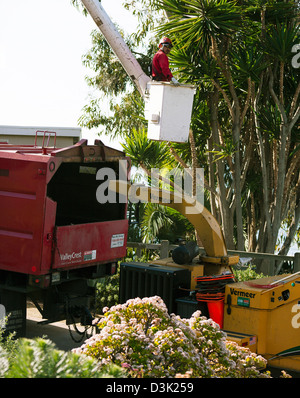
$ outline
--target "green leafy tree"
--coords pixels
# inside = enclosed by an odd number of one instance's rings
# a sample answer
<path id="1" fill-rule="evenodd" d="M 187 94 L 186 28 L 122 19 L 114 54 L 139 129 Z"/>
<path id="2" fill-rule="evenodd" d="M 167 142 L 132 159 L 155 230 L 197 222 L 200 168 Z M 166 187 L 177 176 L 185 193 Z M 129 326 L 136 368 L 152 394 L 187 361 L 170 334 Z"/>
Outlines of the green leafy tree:
<path id="1" fill-rule="evenodd" d="M 299 225 L 300 180 L 299 132 L 298 126 L 300 115 L 299 95 L 300 91 L 299 71 L 291 66 L 292 46 L 299 41 L 299 26 L 297 22 L 297 6 L 295 2 L 259 2 L 251 1 L 241 4 L 237 2 L 220 0 L 187 1 L 163 0 L 157 2 L 168 12 L 169 21 L 161 29 L 171 35 L 177 48 L 173 53 L 173 64 L 177 69 L 182 81 L 201 85 L 201 99 L 207 104 L 210 126 L 206 144 L 210 185 L 215 194 L 211 200 L 213 213 L 221 218 L 228 247 L 245 248 L 245 235 L 248 249 L 264 252 L 274 252 L 282 223 L 288 215 L 292 215 L 287 239 L 281 251 L 286 253 Z M 195 117 L 192 125 L 195 137 L 202 132 Z M 202 112 L 195 116 L 201 118 Z"/>
<path id="2" fill-rule="evenodd" d="M 144 105 L 141 97 L 110 47 L 99 31 L 93 31 L 91 35 L 92 37 L 92 48 L 83 58 L 83 64 L 88 68 L 93 71 L 93 77 L 87 77 L 87 82 L 89 86 L 96 90 L 96 94 L 92 96 L 89 103 L 84 107 L 82 116 L 79 120 L 80 125 L 90 128 L 99 128 L 99 133 L 108 135 L 112 138 L 123 138 L 127 135 L 134 129 L 142 129 L 145 125 L 145 121 L 143 117 L 143 109 Z M 130 48 L 134 47 L 131 39 L 126 41 Z M 102 105 L 108 102 L 108 110 Z M 140 62 L 145 64 L 145 68 L 147 63 L 139 58 Z"/>
<path id="3" fill-rule="evenodd" d="M 168 34 L 174 42 L 171 58 L 172 67 L 180 81 L 195 84 L 198 88 L 195 98 L 189 144 L 156 143 L 156 151 L 163 155 L 168 151 L 172 155 L 173 165 L 192 170 L 199 166 L 205 169 L 205 187 L 208 193 L 208 205 L 212 213 L 222 225 L 228 249 L 246 249 L 250 251 L 274 252 L 283 220 L 286 227 L 286 238 L 282 243 L 281 254 L 286 254 L 294 237 L 299 234 L 300 200 L 299 164 L 299 120 L 300 114 L 299 95 L 300 91 L 299 70 L 292 66 L 292 47 L 300 41 L 297 4 L 292 1 L 249 1 L 245 3 L 223 0 L 144 0 L 132 1 L 126 0 L 123 5 L 139 17 L 141 22 L 135 35 L 126 40 L 146 72 L 155 50 L 154 44 L 162 34 Z M 110 97 L 110 115 L 103 115 L 98 102 L 91 103 L 86 109 L 81 121 L 83 125 L 104 128 L 104 133 L 118 135 L 125 140 L 125 149 L 134 160 L 133 165 L 142 166 L 148 176 L 152 167 L 158 167 L 153 157 L 146 165 L 143 159 L 139 158 L 140 142 L 135 139 L 146 128 L 141 98 L 99 33 L 95 33 L 98 42 L 84 60 L 98 75 L 89 81 L 92 86 L 101 89 L 102 93 Z M 137 50 L 139 45 L 144 45 L 142 50 Z M 115 81 L 115 76 L 123 80 Z M 171 167 L 168 158 L 167 167 Z M 154 34 L 149 36 L 150 29 Z"/>

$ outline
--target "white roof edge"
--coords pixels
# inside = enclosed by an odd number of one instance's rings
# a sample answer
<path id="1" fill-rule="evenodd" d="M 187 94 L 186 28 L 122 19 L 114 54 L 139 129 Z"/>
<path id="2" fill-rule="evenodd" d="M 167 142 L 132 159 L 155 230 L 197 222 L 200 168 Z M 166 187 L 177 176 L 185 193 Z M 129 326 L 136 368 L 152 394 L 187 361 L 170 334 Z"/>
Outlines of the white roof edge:
<path id="1" fill-rule="evenodd" d="M 48 127 L 42 126 L 44 127 L 36 126 L 18 126 L 4 125 L 0 125 L 0 135 L 24 135 L 35 136 L 37 131 L 49 131 L 56 132 L 56 135 L 62 137 L 81 137 L 81 127 Z M 41 134 L 43 133 L 39 133 L 39 135 Z"/>

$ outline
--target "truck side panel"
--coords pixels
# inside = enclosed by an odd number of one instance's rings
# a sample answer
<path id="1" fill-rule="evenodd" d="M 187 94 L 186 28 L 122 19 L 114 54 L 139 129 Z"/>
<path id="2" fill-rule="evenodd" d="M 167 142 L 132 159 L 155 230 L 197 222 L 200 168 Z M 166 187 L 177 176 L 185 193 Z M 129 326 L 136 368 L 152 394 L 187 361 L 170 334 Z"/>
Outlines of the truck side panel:
<path id="1" fill-rule="evenodd" d="M 38 269 L 40 265 L 41 253 L 41 246 L 42 242 L 40 238 L 43 228 L 46 185 L 44 171 L 46 167 L 45 162 L 40 162 L 35 159 L 22 160 L 22 155 L 16 154 L 10 154 L 11 158 L 3 156 L 0 160 L 0 196 L 0 250 L 1 254 L 0 263 L 0 269 L 9 270 L 19 272 L 32 273 L 34 269 Z"/>
<path id="2" fill-rule="evenodd" d="M 113 221 L 57 227 L 56 234 L 55 250 L 53 268 L 67 268 L 76 265 L 80 266 L 95 263 L 102 263 L 112 261 L 118 258 L 123 258 L 126 254 L 126 248 L 128 224 L 128 220 L 118 220 Z"/>

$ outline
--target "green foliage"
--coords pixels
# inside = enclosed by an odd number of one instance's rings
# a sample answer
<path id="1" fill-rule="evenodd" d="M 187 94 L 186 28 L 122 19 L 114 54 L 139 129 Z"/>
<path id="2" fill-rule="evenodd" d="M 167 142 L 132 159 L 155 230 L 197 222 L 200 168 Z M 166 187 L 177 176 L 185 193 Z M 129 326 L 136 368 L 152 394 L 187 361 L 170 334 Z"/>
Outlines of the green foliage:
<path id="1" fill-rule="evenodd" d="M 274 59 L 282 62 L 286 62 L 290 60 L 293 46 L 298 43 L 299 37 L 299 26 L 287 25 L 283 23 L 275 26 L 271 26 L 264 40 L 264 51 L 268 54 Z"/>
<path id="2" fill-rule="evenodd" d="M 5 329 L 5 325 L 7 324 L 8 318 L 7 316 L 4 320 L 3 324 L 3 326 L 1 322 L 0 329 L 0 348 L 6 351 L 7 355 L 9 355 L 9 357 L 13 358 L 16 352 L 17 348 L 17 341 L 15 337 L 16 333 L 15 332 L 11 332 L 7 333 Z"/>
<path id="3" fill-rule="evenodd" d="M 162 181 L 155 180 L 156 185 L 168 191 L 173 191 L 172 185 L 175 179 L 171 172 L 179 173 L 177 169 L 171 169 L 175 167 L 174 160 L 166 143 L 149 140 L 145 129 L 139 130 L 133 129 L 130 136 L 125 137 L 125 141 L 122 145 L 127 155 L 131 158 L 132 164 L 136 167 L 141 167 L 146 173 L 150 170 L 155 170 L 162 177 Z M 190 234 L 194 234 L 194 230 L 184 216 L 172 209 L 167 207 L 152 203 L 144 203 L 135 209 L 139 213 L 137 218 L 142 222 L 137 221 L 141 233 L 134 235 L 147 243 L 156 243 L 163 239 L 167 239 L 173 243 L 180 237 L 186 237 Z M 153 185 L 156 176 L 151 174 L 148 179 L 149 183 Z M 131 231 L 132 235 L 135 229 L 136 232 L 136 224 L 134 229 L 132 226 Z"/>
<path id="4" fill-rule="evenodd" d="M 5 333 L 5 328 L 0 328 L 0 378 L 101 378 L 106 377 L 117 378 L 124 377 L 124 371 L 116 365 L 105 366 L 100 368 L 98 363 L 93 359 L 70 352 L 65 352 L 57 349 L 54 343 L 48 339 L 41 338 L 29 339 L 23 338 L 15 339 L 15 333 Z"/>
<path id="5" fill-rule="evenodd" d="M 115 305 L 119 302 L 119 279 L 120 273 L 118 268 L 118 272 L 113 276 L 105 277 L 102 281 L 97 284 L 96 295 L 96 313 L 101 314 L 104 307 L 109 307 Z"/>
<path id="6" fill-rule="evenodd" d="M 245 230 L 253 236 L 247 240 L 252 243 L 251 251 L 273 252 L 275 247 L 280 225 L 290 209 L 294 214 L 294 208 L 287 198 L 297 185 L 298 173 L 293 174 L 292 182 L 289 176 L 296 163 L 295 154 L 299 151 L 297 121 L 300 117 L 299 108 L 299 71 L 291 66 L 292 47 L 299 42 L 300 34 L 298 21 L 299 9 L 294 1 L 267 1 L 263 3 L 248 1 L 242 4 L 234 1 L 220 0 L 191 1 L 169 0 L 157 0 L 157 4 L 168 13 L 169 21 L 161 27 L 160 31 L 170 36 L 175 45 L 170 56 L 172 64 L 180 81 L 199 85 L 197 95 L 204 106 L 200 109 L 195 106 L 193 111 L 192 126 L 197 145 L 211 146 L 206 153 L 210 156 L 215 154 L 214 165 L 210 158 L 206 170 L 206 176 L 216 176 L 213 186 L 220 190 L 221 196 L 219 200 L 223 209 L 220 214 L 227 214 L 222 220 L 226 241 L 233 249 L 235 243 L 243 250 Z M 275 202 L 277 207 L 281 200 L 281 218 L 276 214 L 277 220 L 267 227 L 269 232 L 267 239 L 263 227 L 265 214 Z M 197 137 L 203 134 L 203 129 L 197 121 L 208 114 L 210 123 L 205 131 L 211 133 L 211 143 L 200 142 Z M 272 197 L 253 195 L 254 180 L 264 190 L 272 193 Z M 278 180 L 274 177 L 280 167 L 285 171 Z M 282 157 L 278 154 L 282 145 L 286 153 Z M 229 219 L 234 219 L 237 226 L 233 228 Z M 289 125 L 288 129 L 283 126 L 283 120 Z M 277 188 L 286 195 L 284 200 Z M 228 209 L 235 207 L 235 212 L 231 213 Z M 274 162 L 269 167 L 273 155 Z M 236 165 L 242 165 L 239 171 Z M 293 230 L 292 223 L 289 230 Z"/>
<path id="7" fill-rule="evenodd" d="M 236 31 L 236 29 L 242 25 L 242 17 L 240 10 L 235 1 L 217 0 L 209 0 L 184 2 L 175 0 L 158 0 L 158 4 L 168 12 L 170 22 L 160 28 L 160 32 L 167 31 L 171 34 L 174 32 L 179 33 L 181 42 L 185 42 L 186 49 L 192 40 L 196 45 L 206 46 L 210 44 L 208 40 L 201 42 L 200 38 L 206 39 L 210 36 L 217 37 L 221 31 L 224 36 L 229 36 Z"/>
<path id="8" fill-rule="evenodd" d="M 249 76 L 255 82 L 259 83 L 261 73 L 269 66 L 270 62 L 269 63 L 265 60 L 263 52 L 258 44 L 254 42 L 253 44 L 243 42 L 245 43 L 238 43 L 230 52 L 231 62 L 234 74 L 235 72 L 236 79 L 241 85 L 244 78 L 244 82 Z"/>
<path id="9" fill-rule="evenodd" d="M 262 273 L 257 273 L 254 268 L 254 267 L 250 265 L 245 269 L 244 270 L 240 269 L 233 269 L 233 271 L 235 278 L 237 282 L 241 282 L 258 279 L 265 277 L 267 276 Z"/>
<path id="10" fill-rule="evenodd" d="M 192 238 L 194 233 L 194 228 L 182 214 L 171 208 L 153 203 L 148 203 L 146 207 L 141 225 L 142 230 L 143 240 L 146 243 L 157 243 L 163 240 L 169 240 L 172 244 L 176 244 L 179 238 Z"/>
<path id="11" fill-rule="evenodd" d="M 138 130 L 134 129 L 131 132 L 130 136 L 125 137 L 125 141 L 122 145 L 124 150 L 131 160 L 134 166 L 138 167 L 141 166 L 149 170 L 154 167 L 157 168 L 166 167 L 170 166 L 172 159 L 166 144 L 151 140 L 147 139 L 147 131 L 143 129 Z"/>
<path id="12" fill-rule="evenodd" d="M 132 12 L 133 15 L 136 16 L 139 22 L 136 31 L 132 36 L 137 45 L 143 44 L 145 41 L 150 42 L 156 27 L 161 25 L 166 19 L 165 12 L 159 8 L 156 0 L 124 0 L 123 3 L 124 8 Z M 147 9 L 147 12 L 144 11 Z M 152 35 L 149 35 L 150 32 Z"/>
<path id="13" fill-rule="evenodd" d="M 127 251 L 127 256 L 124 260 L 124 262 L 129 262 L 133 261 L 146 263 L 152 261 L 154 261 L 160 258 L 159 254 L 159 250 L 142 249 L 140 254 L 136 249 L 132 248 L 128 248 Z"/>
<path id="14" fill-rule="evenodd" d="M 137 90 L 103 36 L 99 31 L 92 31 L 92 47 L 90 51 L 83 56 L 83 64 L 88 68 L 93 71 L 93 77 L 86 77 L 88 85 L 96 89 L 100 95 L 91 97 L 90 102 L 84 107 L 82 115 L 79 120 L 80 125 L 90 128 L 102 127 L 103 133 L 109 135 L 113 138 L 117 136 L 123 136 L 130 133 L 133 128 L 139 129 L 145 127 L 145 120 L 142 116 L 143 102 Z M 130 48 L 134 47 L 132 41 L 129 37 L 126 42 Z M 104 101 L 108 104 L 108 109 L 102 106 Z M 146 67 L 149 62 L 143 61 Z"/>
<path id="15" fill-rule="evenodd" d="M 121 368 L 117 367 L 116 365 L 100 368 L 98 363 L 94 359 L 90 358 L 70 352 L 66 352 L 56 349 L 54 343 L 49 340 L 38 338 L 33 339 L 21 339 L 17 340 L 17 351 L 13 357 L 2 347 L 0 347 L 0 378 L 90 378 L 113 377 L 123 377 L 124 373 Z"/>
<path id="16" fill-rule="evenodd" d="M 98 94 L 91 97 L 90 102 L 83 108 L 83 113 L 79 120 L 80 125 L 89 128 L 102 128 L 102 133 L 114 138 L 122 136 L 131 135 L 132 129 L 142 129 L 147 124 L 143 115 L 144 104 L 143 100 L 116 56 L 106 41 L 102 34 L 98 31 L 92 31 L 92 47 L 90 51 L 83 56 L 83 64 L 93 72 L 92 77 L 85 77 L 89 86 L 97 90 Z M 150 74 L 149 67 L 151 64 L 151 56 L 148 54 L 136 53 L 136 57 L 146 74 Z M 134 52 L 136 43 L 131 37 L 123 37 L 127 45 Z M 102 106 L 104 101 L 108 105 L 108 109 Z M 119 32 L 124 36 L 123 32 Z"/>
<path id="17" fill-rule="evenodd" d="M 226 342 L 226 335 L 215 322 L 202 316 L 198 310 L 190 319 L 183 319 L 173 314 L 169 315 L 166 306 L 159 296 L 149 298 L 128 300 L 125 304 L 104 309 L 105 314 L 98 324 L 99 333 L 87 340 L 80 348 L 72 351 L 87 355 L 97 359 L 100 365 L 116 364 L 130 370 L 130 377 L 180 377 L 184 375 L 188 377 L 230 377 L 234 378 L 245 377 L 249 378 L 270 377 L 268 373 L 262 373 L 258 370 L 266 366 L 266 360 L 247 349 L 242 348 L 233 343 Z"/>

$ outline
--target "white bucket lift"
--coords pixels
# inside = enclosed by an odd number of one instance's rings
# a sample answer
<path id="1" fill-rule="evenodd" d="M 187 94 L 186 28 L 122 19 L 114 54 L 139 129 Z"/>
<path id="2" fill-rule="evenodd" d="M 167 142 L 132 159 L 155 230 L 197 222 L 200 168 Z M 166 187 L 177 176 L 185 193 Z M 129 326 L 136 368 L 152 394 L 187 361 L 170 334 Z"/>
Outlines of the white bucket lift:
<path id="1" fill-rule="evenodd" d="M 98 0 L 82 0 L 83 4 L 90 14 L 121 63 L 125 70 L 137 87 L 145 102 L 145 116 L 148 121 L 148 138 L 154 140 L 178 142 L 188 142 L 189 131 L 195 87 L 190 85 L 182 85 L 176 86 L 170 83 L 158 82 L 151 81 L 150 77 L 145 74 L 138 62 L 128 47 Z"/>
<path id="2" fill-rule="evenodd" d="M 179 142 L 186 142 L 188 141 L 191 118 L 194 96 L 196 91 L 194 86 L 190 85 L 183 85 L 175 86 L 174 84 L 165 82 L 150 82 L 146 85 L 149 89 L 149 98 L 145 100 L 145 115 L 148 120 L 148 138 L 152 140 Z"/>

